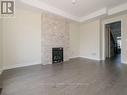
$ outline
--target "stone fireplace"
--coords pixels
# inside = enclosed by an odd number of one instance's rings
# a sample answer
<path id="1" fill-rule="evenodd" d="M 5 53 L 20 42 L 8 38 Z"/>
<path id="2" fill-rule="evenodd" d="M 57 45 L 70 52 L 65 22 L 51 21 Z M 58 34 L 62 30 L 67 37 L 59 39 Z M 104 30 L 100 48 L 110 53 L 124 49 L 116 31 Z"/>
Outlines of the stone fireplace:
<path id="1" fill-rule="evenodd" d="M 53 63 L 52 58 L 52 49 L 55 47 L 62 47 L 64 49 L 63 56 L 63 61 L 65 61 L 69 60 L 69 22 L 67 21 L 68 20 L 59 16 L 54 15 L 49 13 L 43 13 L 42 18 L 42 64 L 44 65 L 48 64 L 52 64 Z"/>

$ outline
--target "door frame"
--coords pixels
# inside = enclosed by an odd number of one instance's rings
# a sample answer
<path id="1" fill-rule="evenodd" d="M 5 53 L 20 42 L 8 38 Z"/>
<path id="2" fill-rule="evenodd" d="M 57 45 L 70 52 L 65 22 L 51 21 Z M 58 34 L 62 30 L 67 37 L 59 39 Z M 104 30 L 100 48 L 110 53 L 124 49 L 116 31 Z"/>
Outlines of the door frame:
<path id="1" fill-rule="evenodd" d="M 106 60 L 106 37 L 105 33 L 106 31 L 105 27 L 106 25 L 114 22 L 121 21 L 121 38 L 124 38 L 123 37 L 123 18 L 121 17 L 113 17 L 115 18 L 106 19 L 102 21 L 102 32 L 101 37 L 102 35 L 101 40 L 102 40 L 101 47 L 101 53 L 102 57 L 101 58 L 102 60 Z M 121 53 L 121 55 L 123 55 L 122 52 Z M 122 48 L 122 45 L 121 43 L 121 47 Z M 123 50 L 121 49 L 121 51 Z M 121 39 L 121 40 L 122 40 L 123 39 Z M 121 59 L 121 61 L 122 61 L 122 60 Z"/>
<path id="2" fill-rule="evenodd" d="M 106 24 L 105 25 L 105 51 L 106 55 L 105 53 L 106 58 L 110 58 L 111 57 L 110 52 L 111 52 L 110 43 L 111 43 L 110 38 L 111 37 L 110 34 L 111 30 L 110 32 L 110 24 L 109 26 L 110 23 Z M 106 39 L 106 37 L 107 37 L 107 38 Z M 106 50 L 106 48 L 107 48 L 107 49 Z"/>

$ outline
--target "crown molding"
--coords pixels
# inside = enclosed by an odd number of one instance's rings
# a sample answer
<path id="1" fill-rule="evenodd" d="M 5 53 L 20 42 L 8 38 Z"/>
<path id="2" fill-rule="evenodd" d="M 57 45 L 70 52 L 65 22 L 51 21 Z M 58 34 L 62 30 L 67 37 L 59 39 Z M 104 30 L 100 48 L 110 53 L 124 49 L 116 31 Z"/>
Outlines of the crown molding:
<path id="1" fill-rule="evenodd" d="M 108 10 L 108 15 L 111 15 L 119 13 L 127 10 L 127 3 L 120 5 L 115 7 Z"/>
<path id="2" fill-rule="evenodd" d="M 104 9 L 99 10 L 88 15 L 81 18 L 80 21 L 81 22 L 86 21 L 90 19 L 95 18 L 101 16 L 107 15 L 107 8 L 102 8 Z"/>
<path id="3" fill-rule="evenodd" d="M 80 22 L 83 22 L 97 17 L 109 15 L 113 15 L 119 13 L 123 11 L 126 11 L 127 9 L 127 3 L 120 5 L 110 9 L 106 8 L 101 9 L 85 16 L 83 17 L 78 17 L 71 14 L 63 11 L 63 10 L 60 9 L 47 4 L 41 1 L 37 0 L 21 0 L 21 2 L 29 5 L 33 7 L 39 8 L 39 9 L 53 13 L 66 18 L 72 20 Z"/>
<path id="4" fill-rule="evenodd" d="M 54 7 L 50 5 L 46 4 L 41 1 L 35 0 L 21 0 L 22 2 L 29 5 L 33 7 L 39 8 L 39 9 L 53 13 L 64 17 L 72 20 L 79 21 L 80 18 L 77 17 L 66 12 L 64 12 L 64 11 Z"/>

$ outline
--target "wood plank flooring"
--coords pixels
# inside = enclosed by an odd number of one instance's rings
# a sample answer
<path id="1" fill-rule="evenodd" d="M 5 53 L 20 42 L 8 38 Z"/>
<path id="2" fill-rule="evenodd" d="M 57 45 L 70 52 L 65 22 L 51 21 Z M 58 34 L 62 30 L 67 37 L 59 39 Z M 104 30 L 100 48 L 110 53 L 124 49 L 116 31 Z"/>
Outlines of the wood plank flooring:
<path id="1" fill-rule="evenodd" d="M 43 66 L 41 65 L 19 68 L 5 71 L 3 74 L 3 88 L 2 95 L 127 95 L 127 65 L 119 63 L 115 64 L 111 61 L 107 60 L 109 61 L 102 62 L 85 59 L 80 58 L 76 58 L 76 59 L 71 60 L 62 64 L 56 64 Z"/>
<path id="2" fill-rule="evenodd" d="M 2 80 L 2 75 L 0 75 L 0 95 L 1 95 L 2 90 L 2 86 L 3 80 L 2 82 L 3 78 Z"/>

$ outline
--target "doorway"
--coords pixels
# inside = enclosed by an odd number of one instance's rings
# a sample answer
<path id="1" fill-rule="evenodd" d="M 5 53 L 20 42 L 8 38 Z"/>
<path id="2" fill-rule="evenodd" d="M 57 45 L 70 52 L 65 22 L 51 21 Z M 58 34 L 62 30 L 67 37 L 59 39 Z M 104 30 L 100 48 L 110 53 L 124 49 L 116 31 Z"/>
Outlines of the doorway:
<path id="1" fill-rule="evenodd" d="M 106 59 L 109 59 L 115 61 L 119 63 L 121 63 L 121 21 L 116 21 L 118 22 L 109 23 L 105 25 L 105 39 L 106 43 L 105 41 L 106 45 L 105 44 L 106 48 L 105 46 L 106 51 Z"/>

